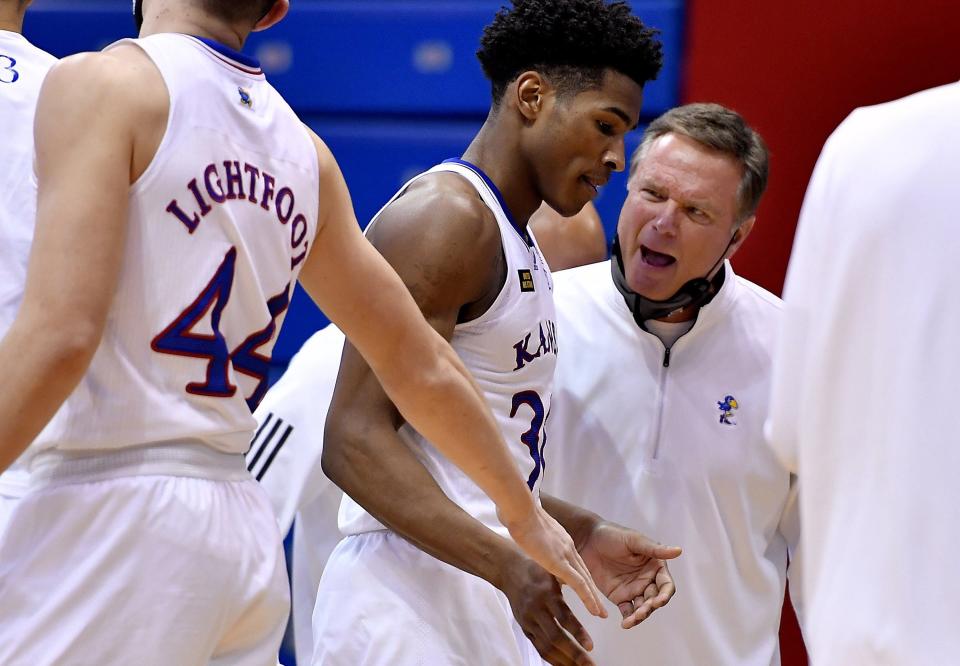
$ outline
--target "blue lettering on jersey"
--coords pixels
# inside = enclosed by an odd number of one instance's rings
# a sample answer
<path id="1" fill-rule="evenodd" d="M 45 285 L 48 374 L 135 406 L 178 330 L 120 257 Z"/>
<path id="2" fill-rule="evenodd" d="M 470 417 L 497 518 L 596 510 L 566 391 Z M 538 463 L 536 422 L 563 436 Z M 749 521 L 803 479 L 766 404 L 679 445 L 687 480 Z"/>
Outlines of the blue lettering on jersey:
<path id="1" fill-rule="evenodd" d="M 519 341 L 513 346 L 516 353 L 516 366 L 513 371 L 521 370 L 525 365 L 546 354 L 550 353 L 557 354 L 556 327 L 554 321 L 544 320 L 539 325 L 539 345 L 534 353 L 530 353 L 530 340 L 533 334 L 532 332 L 527 334 L 523 340 Z"/>
<path id="2" fill-rule="evenodd" d="M 0 83 L 8 84 L 16 82 L 19 78 L 19 73 L 15 68 L 17 62 L 14 58 L 0 53 Z"/>
<path id="3" fill-rule="evenodd" d="M 307 255 L 309 243 L 306 239 L 308 229 L 307 216 L 295 210 L 296 198 L 292 189 L 284 186 L 277 189 L 277 181 L 272 175 L 254 165 L 244 163 L 242 168 L 238 160 L 227 160 L 222 162 L 223 170 L 218 163 L 208 164 L 203 170 L 202 177 L 192 179 L 186 186 L 190 194 L 183 205 L 176 199 L 171 200 L 165 210 L 187 229 L 189 234 L 193 234 L 199 226 L 202 219 L 212 211 L 216 205 L 222 205 L 229 201 L 244 200 L 251 204 L 258 205 L 265 211 L 273 211 L 281 225 L 290 225 L 290 243 L 292 251 L 291 269 L 301 263 Z M 244 175 L 247 176 L 245 189 Z"/>

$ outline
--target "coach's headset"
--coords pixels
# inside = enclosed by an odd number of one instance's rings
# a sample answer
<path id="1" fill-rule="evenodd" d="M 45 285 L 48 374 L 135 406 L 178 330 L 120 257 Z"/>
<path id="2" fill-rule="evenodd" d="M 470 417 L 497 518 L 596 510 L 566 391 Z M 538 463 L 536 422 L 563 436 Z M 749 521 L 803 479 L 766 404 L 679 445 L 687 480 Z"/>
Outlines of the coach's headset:
<path id="1" fill-rule="evenodd" d="M 637 325 L 646 330 L 645 322 L 664 318 L 689 307 L 701 307 L 710 303 L 719 291 L 725 281 L 725 269 L 723 263 L 732 244 L 741 237 L 739 227 L 732 236 L 717 262 L 710 268 L 705 277 L 697 277 L 688 281 L 672 296 L 663 300 L 654 300 L 641 295 L 631 290 L 626 279 L 618 234 L 615 234 L 611 249 L 612 254 L 611 271 L 614 283 L 630 310 Z M 719 265 L 720 270 L 713 274 Z"/>

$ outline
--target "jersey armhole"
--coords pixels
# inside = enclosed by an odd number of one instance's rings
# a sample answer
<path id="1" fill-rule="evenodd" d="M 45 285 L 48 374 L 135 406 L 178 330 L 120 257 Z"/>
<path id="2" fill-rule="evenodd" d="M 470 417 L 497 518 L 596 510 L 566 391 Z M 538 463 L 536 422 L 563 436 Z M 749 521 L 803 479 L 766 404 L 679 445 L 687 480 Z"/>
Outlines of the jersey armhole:
<path id="1" fill-rule="evenodd" d="M 509 253 L 504 235 L 503 226 L 497 217 L 496 212 L 490 206 L 485 198 L 481 195 L 481 201 L 493 215 L 500 241 L 500 246 L 504 263 L 504 278 L 496 296 L 482 313 L 473 319 L 455 325 L 455 329 L 470 330 L 490 325 L 495 321 L 497 313 L 503 306 L 503 302 L 508 298 L 510 290 L 510 262 Z M 459 168 L 450 168 L 436 169 L 440 171 L 455 174 L 467 181 L 480 194 L 478 184 Z M 481 181 L 482 185 L 486 188 L 486 184 Z M 488 188 L 488 193 L 493 194 Z"/>
<path id="2" fill-rule="evenodd" d="M 144 189 L 154 177 L 159 169 L 157 158 L 163 153 L 172 140 L 171 128 L 175 127 L 174 118 L 177 111 L 177 105 L 162 70 L 148 50 L 135 39 L 125 39 L 114 43 L 105 48 L 104 51 L 128 44 L 137 47 L 146 57 L 159 74 L 168 98 L 168 112 L 163 136 L 148 164 L 141 175 L 130 184 L 130 193 Z"/>

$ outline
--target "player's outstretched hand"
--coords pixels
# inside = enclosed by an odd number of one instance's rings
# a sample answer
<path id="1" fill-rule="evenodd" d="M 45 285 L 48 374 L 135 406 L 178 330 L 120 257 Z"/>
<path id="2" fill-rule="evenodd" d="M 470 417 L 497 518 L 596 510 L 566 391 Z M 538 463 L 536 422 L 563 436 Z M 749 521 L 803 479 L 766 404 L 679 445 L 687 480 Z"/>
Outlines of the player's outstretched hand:
<path id="1" fill-rule="evenodd" d="M 565 603 L 560 585 L 555 577 L 527 557 L 518 555 L 518 561 L 503 570 L 497 586 L 506 596 L 516 619 L 524 633 L 544 660 L 553 666 L 595 666 L 587 651 L 594 647 L 590 636 Z"/>
<path id="2" fill-rule="evenodd" d="M 607 613 L 602 604 L 602 596 L 568 533 L 538 504 L 534 502 L 533 509 L 523 519 L 516 521 L 506 521 L 498 508 L 498 515 L 517 545 L 531 558 L 559 579 L 561 583 L 569 585 L 580 598 L 589 612 L 600 617 L 607 617 Z"/>
<path id="3" fill-rule="evenodd" d="M 681 548 L 674 546 L 664 546 L 635 531 L 611 522 L 601 521 L 593 529 L 580 551 L 589 570 L 600 589 L 619 609 L 623 617 L 621 625 L 624 629 L 632 628 L 650 616 L 656 609 L 666 605 L 677 589 L 665 561 L 681 555 Z"/>

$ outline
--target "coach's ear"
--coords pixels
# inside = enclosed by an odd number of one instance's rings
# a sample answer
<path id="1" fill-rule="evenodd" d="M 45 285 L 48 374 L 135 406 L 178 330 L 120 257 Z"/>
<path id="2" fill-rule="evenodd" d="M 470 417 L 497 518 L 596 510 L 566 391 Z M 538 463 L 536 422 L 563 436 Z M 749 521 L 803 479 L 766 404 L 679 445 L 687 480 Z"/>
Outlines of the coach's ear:
<path id="1" fill-rule="evenodd" d="M 741 247 L 751 232 L 754 226 L 756 220 L 756 216 L 752 215 L 741 223 L 737 230 L 734 234 L 730 245 L 725 257 L 727 259 L 731 258 Z"/>
<path id="2" fill-rule="evenodd" d="M 289 10 L 290 6 L 289 0 L 275 0 L 273 4 L 266 14 L 254 25 L 253 32 L 265 30 L 277 24 L 285 17 Z"/>

